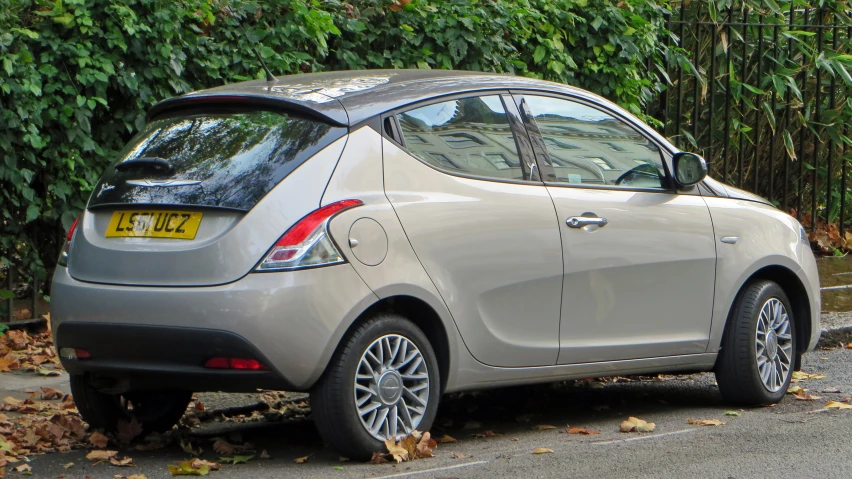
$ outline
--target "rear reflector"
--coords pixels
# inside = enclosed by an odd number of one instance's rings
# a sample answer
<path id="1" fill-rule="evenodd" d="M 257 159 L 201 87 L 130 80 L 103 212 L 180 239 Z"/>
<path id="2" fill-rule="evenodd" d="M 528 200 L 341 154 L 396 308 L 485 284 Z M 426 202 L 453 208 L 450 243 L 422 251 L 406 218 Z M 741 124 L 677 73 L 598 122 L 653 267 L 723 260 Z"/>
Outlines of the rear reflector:
<path id="1" fill-rule="evenodd" d="M 66 241 L 71 242 L 71 239 L 72 240 L 80 219 L 79 215 L 73 222 L 67 233 L 66 237 Z"/>
<path id="2" fill-rule="evenodd" d="M 90 359 L 91 355 L 86 351 L 81 349 L 77 349 L 65 347 L 60 349 L 59 354 L 62 359 L 73 360 L 77 360 Z"/>
<path id="3" fill-rule="evenodd" d="M 208 360 L 205 364 L 205 368 L 222 369 L 256 370 L 270 370 L 267 366 L 254 359 L 236 358 L 215 357 Z"/>

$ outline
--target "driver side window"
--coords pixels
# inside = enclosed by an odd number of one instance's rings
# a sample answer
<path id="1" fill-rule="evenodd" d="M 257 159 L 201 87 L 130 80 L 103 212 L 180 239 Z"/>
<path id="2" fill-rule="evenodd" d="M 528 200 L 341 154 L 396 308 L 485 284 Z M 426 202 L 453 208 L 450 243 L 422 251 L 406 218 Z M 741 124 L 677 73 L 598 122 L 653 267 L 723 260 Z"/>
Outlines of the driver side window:
<path id="1" fill-rule="evenodd" d="M 551 97 L 524 95 L 525 108 L 534 118 L 544 142 L 547 154 L 544 161 L 554 168 L 555 177 L 547 178 L 549 182 L 583 185 L 628 187 L 633 188 L 663 188 L 665 175 L 661 153 L 658 147 L 623 121 L 605 112 L 580 103 Z"/>

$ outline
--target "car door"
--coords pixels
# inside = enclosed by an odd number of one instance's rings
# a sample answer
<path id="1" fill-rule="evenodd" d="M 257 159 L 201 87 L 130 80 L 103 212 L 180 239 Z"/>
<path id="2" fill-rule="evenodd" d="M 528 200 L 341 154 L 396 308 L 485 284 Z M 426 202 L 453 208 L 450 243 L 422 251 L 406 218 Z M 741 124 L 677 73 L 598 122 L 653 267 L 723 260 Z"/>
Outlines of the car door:
<path id="1" fill-rule="evenodd" d="M 716 254 L 711 220 L 707 206 L 696 191 L 680 192 L 673 190 L 660 146 L 639 131 L 638 127 L 610 110 L 580 100 L 536 94 L 514 95 L 526 120 L 546 185 L 556 208 L 563 246 L 564 275 L 558 364 L 566 364 L 704 353 L 709 337 L 713 300 Z"/>
<path id="2" fill-rule="evenodd" d="M 562 248 L 552 201 L 537 172 L 529 150 L 529 142 L 510 96 L 491 93 L 440 99 L 396 113 L 395 141 L 385 139 L 383 146 L 385 189 L 416 254 L 451 312 L 465 345 L 477 361 L 494 366 L 535 366 L 556 364 L 559 347 L 560 304 L 562 283 Z"/>

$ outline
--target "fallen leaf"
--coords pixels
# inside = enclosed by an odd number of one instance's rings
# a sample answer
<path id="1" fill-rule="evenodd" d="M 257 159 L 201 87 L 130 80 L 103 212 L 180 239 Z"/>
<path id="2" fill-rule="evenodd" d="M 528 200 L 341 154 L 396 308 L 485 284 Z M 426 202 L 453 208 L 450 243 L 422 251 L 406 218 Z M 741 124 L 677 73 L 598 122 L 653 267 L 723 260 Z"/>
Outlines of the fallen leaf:
<path id="1" fill-rule="evenodd" d="M 209 469 L 206 465 L 202 465 L 196 469 L 192 467 L 191 461 L 183 461 L 178 463 L 178 465 L 167 465 L 169 472 L 173 475 L 186 475 L 203 476 L 209 474 Z"/>
<path id="2" fill-rule="evenodd" d="M 242 463 L 246 463 L 250 460 L 254 458 L 254 455 L 238 455 L 230 457 L 219 457 L 220 461 L 229 463 L 234 465 Z"/>
<path id="3" fill-rule="evenodd" d="M 638 418 L 633 417 L 629 417 L 629 419 L 621 423 L 620 428 L 620 432 L 650 432 L 654 431 L 655 427 L 655 423 L 650 423 Z"/>
<path id="4" fill-rule="evenodd" d="M 147 477 L 143 474 L 132 474 L 134 475 L 127 476 L 123 476 L 123 478 L 121 479 L 147 479 Z"/>
<path id="5" fill-rule="evenodd" d="M 600 432 L 595 430 L 591 430 L 586 428 L 574 427 L 570 427 L 568 430 L 569 435 L 570 434 L 594 435 L 600 434 Z"/>
<path id="6" fill-rule="evenodd" d="M 123 419 L 118 421 L 116 437 L 120 442 L 129 443 L 143 432 L 142 424 L 133 416 L 129 422 Z"/>
<path id="7" fill-rule="evenodd" d="M 213 448 L 216 452 L 220 454 L 227 455 L 233 454 L 235 450 L 235 446 L 227 442 L 226 440 L 219 438 L 214 441 Z"/>
<path id="8" fill-rule="evenodd" d="M 260 455 L 261 460 L 262 459 L 270 459 L 271 457 L 267 452 L 267 450 L 263 449 Z"/>
<path id="9" fill-rule="evenodd" d="M 822 399 L 823 397 L 822 396 L 818 396 L 807 393 L 806 390 L 801 390 L 793 395 L 795 399 L 800 400 L 809 401 L 813 401 L 817 399 Z"/>
<path id="10" fill-rule="evenodd" d="M 31 465 L 25 464 L 21 464 L 13 469 L 17 472 L 26 473 L 31 471 L 32 469 Z"/>
<path id="11" fill-rule="evenodd" d="M 180 446 L 183 451 L 193 456 L 199 456 L 203 451 L 203 449 L 199 447 L 197 450 L 192 448 L 192 442 L 188 440 L 185 444 L 181 439 Z"/>
<path id="12" fill-rule="evenodd" d="M 50 370 L 43 368 L 38 368 L 37 371 L 39 375 L 44 376 L 50 377 L 59 376 L 60 374 L 58 371 L 54 370 Z"/>
<path id="13" fill-rule="evenodd" d="M 828 387 L 830 388 L 825 388 L 820 391 L 820 392 L 825 393 L 842 393 L 842 392 L 839 388 L 835 387 Z"/>
<path id="14" fill-rule="evenodd" d="M 305 456 L 294 459 L 293 462 L 297 464 L 301 464 L 306 463 L 309 459 L 310 455 L 306 456 Z"/>
<path id="15" fill-rule="evenodd" d="M 457 453 L 453 452 L 452 454 L 452 458 L 455 459 L 461 459 L 466 458 L 465 454 L 461 453 Z"/>
<path id="16" fill-rule="evenodd" d="M 332 467 L 334 470 L 338 470 L 341 471 L 345 469 L 341 466 L 334 466 Z"/>
<path id="17" fill-rule="evenodd" d="M 806 391 L 807 389 L 801 387 L 801 386 L 795 385 L 797 386 L 791 386 L 787 391 L 788 394 L 796 394 L 800 392 Z"/>
<path id="18" fill-rule="evenodd" d="M 41 396 L 43 400 L 48 400 L 61 399 L 65 394 L 61 391 L 52 387 L 42 386 L 40 391 L 42 391 Z"/>
<path id="19" fill-rule="evenodd" d="M 18 359 L 10 353 L 0 359 L 0 371 L 7 372 L 11 371 L 18 363 Z"/>
<path id="20" fill-rule="evenodd" d="M 548 454 L 553 453 L 555 452 L 551 449 L 547 448 L 540 447 L 542 448 L 537 448 L 532 451 L 532 454 Z"/>
<path id="21" fill-rule="evenodd" d="M 102 449 L 107 446 L 109 441 L 108 437 L 103 434 L 99 432 L 95 431 L 90 435 L 88 439 L 89 443 L 98 448 Z"/>
<path id="22" fill-rule="evenodd" d="M 739 412 L 735 411 L 727 411 L 723 414 L 726 416 L 741 416 L 741 414 Z"/>
<path id="23" fill-rule="evenodd" d="M 30 339 L 26 332 L 17 330 L 9 330 L 6 332 L 6 336 L 8 339 L 8 344 L 11 349 L 18 351 L 26 349 L 30 342 Z"/>
<path id="24" fill-rule="evenodd" d="M 557 427 L 552 425 L 546 424 L 539 424 L 541 425 L 537 425 L 532 428 L 534 430 L 544 430 L 557 429 Z"/>
<path id="25" fill-rule="evenodd" d="M 385 440 L 385 445 L 389 453 L 398 464 L 409 459 L 409 453 L 407 449 L 401 446 L 392 439 Z"/>
<path id="26" fill-rule="evenodd" d="M 109 461 L 112 465 L 122 467 L 129 467 L 135 465 L 132 458 L 126 456 L 120 460 L 115 457 L 109 457 Z"/>
<path id="27" fill-rule="evenodd" d="M 498 437 L 503 435 L 495 433 L 491 430 L 485 430 L 485 431 L 478 433 L 473 434 L 471 435 L 472 437 L 481 438 Z"/>
<path id="28" fill-rule="evenodd" d="M 63 467 L 66 469 L 70 468 L 70 467 L 74 466 L 74 463 L 72 462 L 68 462 L 70 463 L 66 463 Z"/>
<path id="29" fill-rule="evenodd" d="M 791 380 L 795 380 L 794 382 L 802 380 L 811 379 L 822 379 L 826 377 L 822 374 L 812 373 L 808 373 L 801 371 L 793 371 Z"/>
<path id="30" fill-rule="evenodd" d="M 689 425 L 706 426 L 717 426 L 726 424 L 723 421 L 714 419 L 694 419 L 690 418 L 686 420 Z"/>
<path id="31" fill-rule="evenodd" d="M 436 441 L 440 444 L 458 443 L 456 442 L 459 442 L 454 438 L 448 435 L 444 435 L 444 436 Z"/>
<path id="32" fill-rule="evenodd" d="M 203 466 L 207 467 L 211 470 L 216 471 L 221 469 L 221 465 L 218 463 L 201 459 L 199 458 L 195 458 L 190 461 L 190 466 L 195 469 L 199 469 Z"/>
<path id="33" fill-rule="evenodd" d="M 95 450 L 90 452 L 86 455 L 86 459 L 94 462 L 98 462 L 107 461 L 117 455 L 117 451 L 103 450 Z"/>
<path id="34" fill-rule="evenodd" d="M 378 452 L 374 452 L 372 457 L 370 461 L 371 464 L 385 464 L 389 462 L 387 458 L 387 454 L 385 453 L 380 452 L 376 451 Z"/>
<path id="35" fill-rule="evenodd" d="M 339 456 L 338 460 L 341 462 L 346 462 L 350 461 L 350 458 L 343 456 Z"/>
<path id="36" fill-rule="evenodd" d="M 835 401 L 829 401 L 825 406 L 826 409 L 852 409 L 852 405 L 841 402 Z"/>
<path id="37" fill-rule="evenodd" d="M 415 454 L 416 458 L 433 457 L 433 451 L 437 446 L 437 442 L 431 438 L 430 432 L 426 432 L 422 434 L 422 435 L 416 446 Z"/>

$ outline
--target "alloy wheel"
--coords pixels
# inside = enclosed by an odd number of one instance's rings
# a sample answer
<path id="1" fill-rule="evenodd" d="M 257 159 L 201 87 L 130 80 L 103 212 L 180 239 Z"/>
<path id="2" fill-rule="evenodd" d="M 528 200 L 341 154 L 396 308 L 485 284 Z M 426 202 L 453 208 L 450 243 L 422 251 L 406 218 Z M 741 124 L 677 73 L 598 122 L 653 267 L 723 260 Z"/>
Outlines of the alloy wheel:
<path id="1" fill-rule="evenodd" d="M 791 322 L 787 311 L 782 301 L 777 298 L 770 298 L 765 302 L 760 311 L 755 332 L 755 344 L 757 367 L 761 381 L 768 391 L 777 392 L 782 388 L 791 372 L 791 368 L 793 353 L 793 344 Z"/>
<path id="2" fill-rule="evenodd" d="M 425 360 L 421 352 L 413 342 L 400 335 L 390 334 L 376 339 L 366 350 L 360 360 L 356 373 L 354 392 L 355 405 L 362 424 L 371 436 L 382 441 L 392 438 L 397 439 L 406 435 L 416 429 L 426 412 L 429 395 L 429 376 Z"/>

